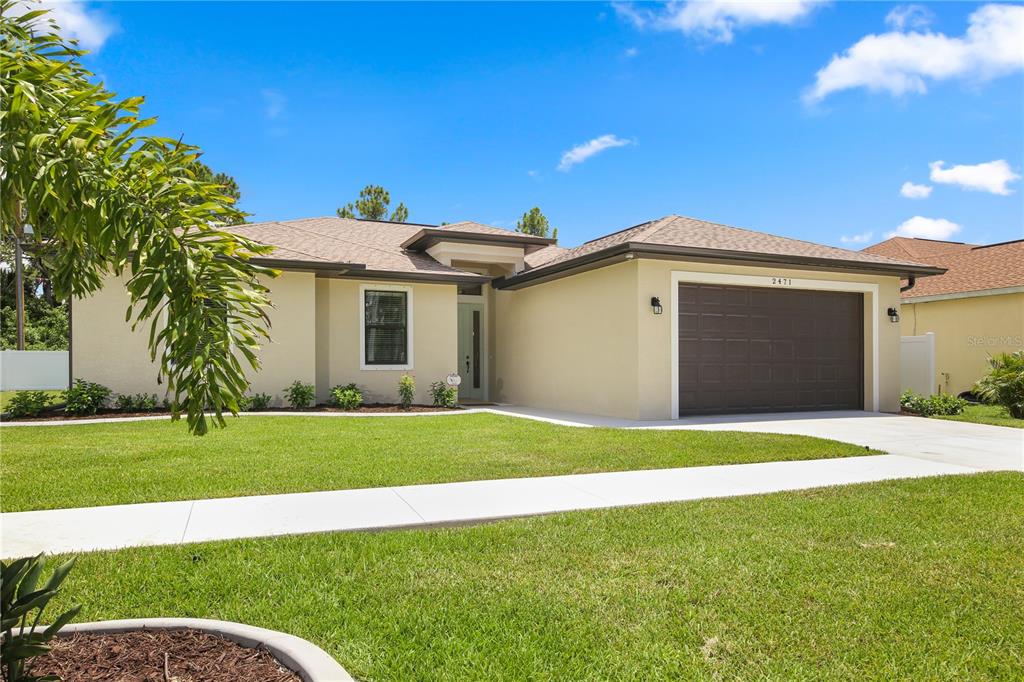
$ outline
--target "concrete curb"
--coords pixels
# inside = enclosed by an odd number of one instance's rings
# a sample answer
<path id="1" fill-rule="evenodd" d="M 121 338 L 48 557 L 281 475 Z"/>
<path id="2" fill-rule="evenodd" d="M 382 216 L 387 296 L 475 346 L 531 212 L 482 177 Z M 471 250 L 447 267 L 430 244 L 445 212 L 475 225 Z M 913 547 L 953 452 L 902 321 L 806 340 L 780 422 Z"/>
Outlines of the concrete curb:
<path id="1" fill-rule="evenodd" d="M 294 635 L 234 622 L 205 619 L 183 618 L 144 618 L 69 624 L 60 630 L 58 637 L 78 633 L 110 634 L 149 629 L 166 630 L 180 630 L 189 629 L 222 636 L 246 648 L 264 647 L 283 665 L 299 675 L 304 682 L 354 682 L 353 678 L 336 660 L 314 644 Z"/>

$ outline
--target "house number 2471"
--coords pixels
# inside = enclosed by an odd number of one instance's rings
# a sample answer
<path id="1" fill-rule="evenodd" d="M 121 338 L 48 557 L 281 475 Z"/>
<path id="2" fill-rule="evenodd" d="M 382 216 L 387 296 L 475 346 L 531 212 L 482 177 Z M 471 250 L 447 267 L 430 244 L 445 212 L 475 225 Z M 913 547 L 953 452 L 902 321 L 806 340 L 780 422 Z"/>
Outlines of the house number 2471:
<path id="1" fill-rule="evenodd" d="M 771 285 L 784 286 L 792 286 L 792 278 L 776 277 L 771 277 Z"/>

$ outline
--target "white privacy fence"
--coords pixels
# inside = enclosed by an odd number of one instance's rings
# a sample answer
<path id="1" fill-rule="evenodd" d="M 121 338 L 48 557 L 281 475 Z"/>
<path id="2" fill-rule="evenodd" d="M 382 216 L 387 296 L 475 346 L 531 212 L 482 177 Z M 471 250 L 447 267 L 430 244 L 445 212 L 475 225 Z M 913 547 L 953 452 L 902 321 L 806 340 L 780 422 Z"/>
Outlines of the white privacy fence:
<path id="1" fill-rule="evenodd" d="M 37 390 L 64 389 L 68 387 L 69 357 L 68 351 L 30 351 L 4 350 L 0 353 L 0 390 Z"/>
<path id="2" fill-rule="evenodd" d="M 902 336 L 900 350 L 901 384 L 901 391 L 911 390 L 928 397 L 936 392 L 935 345 L 935 335 L 932 331 L 923 335 L 913 336 Z"/>

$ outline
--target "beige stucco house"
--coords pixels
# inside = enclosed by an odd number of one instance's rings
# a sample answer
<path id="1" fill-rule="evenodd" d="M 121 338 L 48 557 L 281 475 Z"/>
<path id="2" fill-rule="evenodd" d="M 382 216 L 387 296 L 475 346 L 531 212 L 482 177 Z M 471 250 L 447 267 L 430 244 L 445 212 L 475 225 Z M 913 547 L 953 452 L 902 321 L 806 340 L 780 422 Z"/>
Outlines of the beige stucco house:
<path id="1" fill-rule="evenodd" d="M 1012 352 L 1024 348 L 1024 240 L 987 245 L 977 245 L 955 242 L 895 237 L 865 249 L 867 253 L 934 264 L 947 269 L 944 274 L 922 280 L 902 293 L 901 328 L 903 336 L 915 336 L 933 332 L 935 336 L 935 372 L 932 387 L 954 395 L 971 390 L 974 384 L 988 370 L 988 356 L 1003 352 Z"/>
<path id="2" fill-rule="evenodd" d="M 943 272 L 916 260 L 852 251 L 672 215 L 631 227 L 567 250 L 545 239 L 469 222 L 438 226 L 353 220 L 330 217 L 241 225 L 232 230 L 276 248 L 265 262 L 282 272 L 270 281 L 272 340 L 262 348 L 262 370 L 251 377 L 252 390 L 280 396 L 284 387 L 297 379 L 315 384 L 319 401 L 327 400 L 331 386 L 355 381 L 371 401 L 395 401 L 398 378 L 405 372 L 416 376 L 418 401 L 427 402 L 429 384 L 457 371 L 461 376 L 460 396 L 463 401 L 488 401 L 633 419 L 666 419 L 695 414 L 835 409 L 898 411 L 900 324 L 891 322 L 887 309 L 900 306 L 900 281 Z M 121 393 L 159 392 L 143 332 L 132 333 L 122 320 L 127 301 L 122 282 L 112 279 L 94 297 L 74 303 L 72 369 L 74 376 L 98 381 Z"/>

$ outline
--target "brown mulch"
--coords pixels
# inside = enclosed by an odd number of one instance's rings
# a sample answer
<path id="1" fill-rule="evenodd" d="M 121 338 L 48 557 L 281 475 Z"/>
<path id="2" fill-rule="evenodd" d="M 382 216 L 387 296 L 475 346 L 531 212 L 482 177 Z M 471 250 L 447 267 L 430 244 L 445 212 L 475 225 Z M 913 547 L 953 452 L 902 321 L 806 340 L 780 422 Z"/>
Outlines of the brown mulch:
<path id="1" fill-rule="evenodd" d="M 34 675 L 56 674 L 66 682 L 225 682 L 247 681 L 272 682 L 300 682 L 300 677 L 284 667 L 265 649 L 243 647 L 223 637 L 193 630 L 143 630 L 114 634 L 77 633 L 56 639 L 51 653 L 35 659 L 29 672 Z"/>
<path id="2" fill-rule="evenodd" d="M 51 409 L 35 417 L 16 419 L 8 416 L 4 417 L 4 421 L 22 421 L 91 420 L 100 419 L 170 415 L 170 410 L 160 409 L 143 412 L 123 412 L 112 409 L 100 410 L 95 415 L 69 415 L 60 410 Z M 431 412 L 456 410 L 461 408 L 450 408 L 425 405 L 412 405 L 407 411 L 395 404 L 365 404 L 359 408 L 347 412 Z M 319 405 L 314 407 L 299 409 L 288 407 L 277 407 L 264 410 L 252 410 L 251 413 L 268 412 L 346 412 L 345 410 L 327 405 Z"/>

